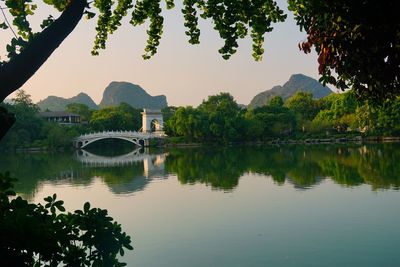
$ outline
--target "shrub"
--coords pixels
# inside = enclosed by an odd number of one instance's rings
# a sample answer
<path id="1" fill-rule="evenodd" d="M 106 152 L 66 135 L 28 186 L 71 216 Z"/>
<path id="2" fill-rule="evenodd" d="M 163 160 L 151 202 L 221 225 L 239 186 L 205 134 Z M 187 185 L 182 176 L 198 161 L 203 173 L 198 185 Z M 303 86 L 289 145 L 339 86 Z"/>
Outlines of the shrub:
<path id="1" fill-rule="evenodd" d="M 87 201 L 84 205 L 83 210 L 77 210 L 73 213 L 66 212 L 62 200 L 58 200 L 56 194 L 45 198 L 46 205 L 30 203 L 19 196 L 15 198 L 16 193 L 12 190 L 15 179 L 11 178 L 9 173 L 0 174 L 0 256 L 2 263 L 6 266 L 57 266 L 61 265 L 66 266 L 125 266 L 126 264 L 118 261 L 117 255 L 124 255 L 124 248 L 131 250 L 131 239 L 126 233 L 122 232 L 121 225 L 114 221 L 108 214 L 107 210 L 96 208 L 91 208 Z"/>

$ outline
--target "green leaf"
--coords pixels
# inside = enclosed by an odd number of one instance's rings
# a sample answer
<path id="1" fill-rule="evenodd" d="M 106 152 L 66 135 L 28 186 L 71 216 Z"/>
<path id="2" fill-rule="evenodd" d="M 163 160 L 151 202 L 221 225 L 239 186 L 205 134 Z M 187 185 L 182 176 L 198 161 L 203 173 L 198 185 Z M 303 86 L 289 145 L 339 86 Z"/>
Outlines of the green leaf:
<path id="1" fill-rule="evenodd" d="M 84 205 L 84 212 L 87 213 L 90 209 L 90 203 L 88 202 L 87 201 Z"/>
<path id="2" fill-rule="evenodd" d="M 87 11 L 85 12 L 86 16 L 86 19 L 93 19 L 91 18 L 95 17 L 96 14 L 93 12 Z"/>
<path id="3" fill-rule="evenodd" d="M 9 28 L 5 22 L 1 23 L 0 24 L 0 29 L 8 29 Z"/>

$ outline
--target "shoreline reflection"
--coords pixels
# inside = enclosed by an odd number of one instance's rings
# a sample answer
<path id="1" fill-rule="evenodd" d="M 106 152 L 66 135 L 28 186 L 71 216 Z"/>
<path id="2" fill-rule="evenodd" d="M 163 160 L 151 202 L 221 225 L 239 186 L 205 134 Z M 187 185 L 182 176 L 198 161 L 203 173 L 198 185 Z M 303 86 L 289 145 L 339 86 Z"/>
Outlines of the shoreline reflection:
<path id="1" fill-rule="evenodd" d="M 9 171 L 13 177 L 17 177 L 16 192 L 32 199 L 41 184 L 48 183 L 59 185 L 64 184 L 75 187 L 84 186 L 90 186 L 96 176 L 100 178 L 114 194 L 128 194 L 145 189 L 152 179 L 164 179 L 175 174 L 181 184 L 203 184 L 210 186 L 213 190 L 232 191 L 239 185 L 239 179 L 247 173 L 257 174 L 269 177 L 278 185 L 289 184 L 300 190 L 310 190 L 326 179 L 330 179 L 338 185 L 346 187 L 353 187 L 365 184 L 370 185 L 373 191 L 387 189 L 398 190 L 400 186 L 400 167 L 398 163 L 400 159 L 400 144 L 375 144 L 373 145 L 303 146 L 299 145 L 291 146 L 232 147 L 218 148 L 198 148 L 170 149 L 166 151 L 150 151 L 146 149 L 136 149 L 128 153 L 124 152 L 119 154 L 114 150 L 111 156 L 109 150 L 105 151 L 108 155 L 86 150 L 77 151 L 72 154 L 68 152 L 60 153 L 26 154 L 3 155 L 0 159 L 0 169 Z"/>

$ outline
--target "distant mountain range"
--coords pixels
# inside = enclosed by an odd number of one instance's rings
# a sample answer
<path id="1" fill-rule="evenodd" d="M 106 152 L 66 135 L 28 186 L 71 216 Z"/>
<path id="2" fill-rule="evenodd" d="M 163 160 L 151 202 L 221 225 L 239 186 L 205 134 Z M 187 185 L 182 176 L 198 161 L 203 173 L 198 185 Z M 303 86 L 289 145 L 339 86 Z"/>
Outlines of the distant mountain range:
<path id="1" fill-rule="evenodd" d="M 135 108 L 161 109 L 167 107 L 167 101 L 166 96 L 162 95 L 158 96 L 152 96 L 147 93 L 143 88 L 138 85 L 133 84 L 125 82 L 111 82 L 109 86 L 104 90 L 103 97 L 99 105 L 100 107 L 117 106 L 123 102 L 128 104 Z"/>
<path id="2" fill-rule="evenodd" d="M 98 106 L 86 93 L 81 93 L 71 98 L 65 98 L 54 96 L 50 96 L 45 99 L 38 102 L 37 104 L 42 111 L 48 110 L 53 111 L 61 111 L 65 110 L 67 105 L 71 103 L 78 103 L 87 105 L 91 109 L 97 109 L 101 107 L 117 106 L 124 102 L 135 108 L 161 109 L 167 106 L 167 101 L 165 95 L 153 96 L 149 95 L 144 89 L 137 85 L 126 82 L 112 82 L 104 89 L 103 98 Z"/>
<path id="3" fill-rule="evenodd" d="M 37 104 L 42 111 L 50 110 L 51 111 L 63 111 L 65 110 L 67 105 L 71 103 L 76 103 L 83 104 L 87 105 L 90 109 L 98 109 L 98 107 L 95 102 L 91 99 L 91 97 L 84 93 L 79 93 L 79 94 L 71 98 L 65 98 L 54 96 L 50 96 L 45 99 L 38 102 Z"/>
<path id="4" fill-rule="evenodd" d="M 71 103 L 79 103 L 87 105 L 90 109 L 96 109 L 105 107 L 116 106 L 124 102 L 135 108 L 161 109 L 167 106 L 167 100 L 165 95 L 153 96 L 149 95 L 143 88 L 138 85 L 126 82 L 117 82 L 113 81 L 105 89 L 103 93 L 103 98 L 98 106 L 86 93 L 81 93 L 71 98 L 65 98 L 54 96 L 50 96 L 43 100 L 37 103 L 41 110 L 60 111 L 65 110 L 66 106 Z M 259 107 L 265 105 L 275 96 L 280 96 L 285 100 L 294 95 L 296 92 L 301 91 L 313 94 L 314 98 L 317 99 L 324 97 L 332 93 L 331 89 L 322 85 L 316 80 L 302 74 L 293 74 L 290 78 L 283 86 L 275 86 L 269 90 L 260 93 L 253 98 L 248 106 L 252 108 Z"/>
<path id="5" fill-rule="evenodd" d="M 316 80 L 312 78 L 302 74 L 293 74 L 290 78 L 283 86 L 275 86 L 269 90 L 260 93 L 253 98 L 248 106 L 253 108 L 263 106 L 267 104 L 273 97 L 277 96 L 281 96 L 285 100 L 297 93 L 295 92 L 301 91 L 309 93 L 312 93 L 315 99 L 319 99 L 324 97 L 332 93 L 331 89 L 322 85 Z"/>

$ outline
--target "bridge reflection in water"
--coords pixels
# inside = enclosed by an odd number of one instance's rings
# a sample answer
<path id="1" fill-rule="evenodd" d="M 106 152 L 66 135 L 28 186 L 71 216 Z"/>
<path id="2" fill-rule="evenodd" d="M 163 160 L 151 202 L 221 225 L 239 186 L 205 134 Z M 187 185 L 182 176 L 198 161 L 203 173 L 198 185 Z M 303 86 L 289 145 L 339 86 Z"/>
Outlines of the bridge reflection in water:
<path id="1" fill-rule="evenodd" d="M 161 177 L 165 176 L 165 168 L 164 163 L 168 153 L 154 154 L 149 154 L 148 149 L 138 148 L 126 154 L 115 156 L 110 156 L 98 155 L 87 151 L 83 149 L 76 151 L 75 158 L 80 162 L 87 167 L 113 167 L 133 165 L 134 164 L 143 162 L 143 174 L 146 178 L 157 177 Z"/>

